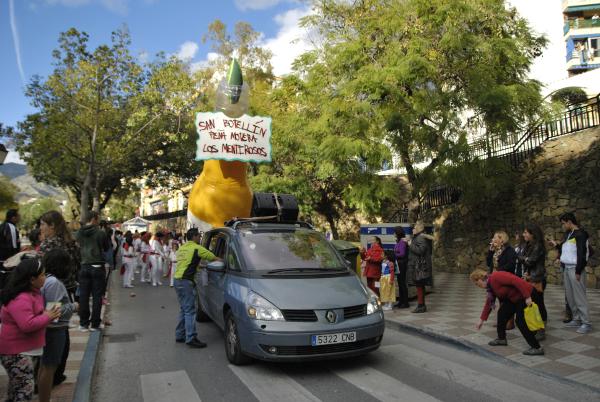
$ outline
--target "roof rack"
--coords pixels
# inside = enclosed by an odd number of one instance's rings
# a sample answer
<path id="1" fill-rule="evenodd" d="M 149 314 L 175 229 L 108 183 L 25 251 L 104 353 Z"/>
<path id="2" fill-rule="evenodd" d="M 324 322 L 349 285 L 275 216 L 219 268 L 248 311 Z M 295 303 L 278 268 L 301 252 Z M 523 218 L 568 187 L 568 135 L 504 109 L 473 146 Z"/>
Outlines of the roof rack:
<path id="1" fill-rule="evenodd" d="M 234 218 L 224 223 L 226 227 L 231 227 L 234 231 L 240 226 L 244 226 L 246 225 L 256 227 L 260 223 L 290 224 L 295 225 L 299 225 L 311 229 L 315 229 L 312 225 L 306 222 L 294 220 L 295 221 L 282 221 L 279 216 L 276 215 L 272 216 L 253 217 L 247 218 Z"/>

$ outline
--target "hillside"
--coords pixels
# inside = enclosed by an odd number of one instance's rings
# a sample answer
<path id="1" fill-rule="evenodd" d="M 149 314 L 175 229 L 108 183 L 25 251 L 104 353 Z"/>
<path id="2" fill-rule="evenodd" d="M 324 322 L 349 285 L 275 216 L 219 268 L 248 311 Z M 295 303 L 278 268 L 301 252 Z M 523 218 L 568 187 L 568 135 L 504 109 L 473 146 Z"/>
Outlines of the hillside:
<path id="1" fill-rule="evenodd" d="M 6 176 L 10 179 L 11 183 L 18 187 L 20 191 L 15 198 L 18 203 L 25 203 L 34 199 L 40 198 L 51 197 L 55 199 L 59 202 L 63 201 L 67 199 L 67 195 L 62 189 L 38 182 L 27 171 L 27 166 L 14 163 L 9 163 L 4 165 L 0 165 L 0 173 Z"/>

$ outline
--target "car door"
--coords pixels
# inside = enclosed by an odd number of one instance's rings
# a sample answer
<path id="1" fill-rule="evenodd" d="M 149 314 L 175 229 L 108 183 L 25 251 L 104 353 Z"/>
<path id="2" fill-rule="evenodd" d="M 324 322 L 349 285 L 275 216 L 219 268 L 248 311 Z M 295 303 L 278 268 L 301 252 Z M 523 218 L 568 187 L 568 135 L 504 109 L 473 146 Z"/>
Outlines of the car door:
<path id="1" fill-rule="evenodd" d="M 224 323 L 222 308 L 224 304 L 227 279 L 227 271 L 218 272 L 216 271 L 207 270 L 207 279 L 208 285 L 206 289 L 209 307 L 211 311 L 211 317 L 216 320 L 217 324 L 221 327 L 223 327 Z M 209 244 L 209 251 L 226 262 L 228 236 L 222 232 L 216 232 L 211 237 Z"/>

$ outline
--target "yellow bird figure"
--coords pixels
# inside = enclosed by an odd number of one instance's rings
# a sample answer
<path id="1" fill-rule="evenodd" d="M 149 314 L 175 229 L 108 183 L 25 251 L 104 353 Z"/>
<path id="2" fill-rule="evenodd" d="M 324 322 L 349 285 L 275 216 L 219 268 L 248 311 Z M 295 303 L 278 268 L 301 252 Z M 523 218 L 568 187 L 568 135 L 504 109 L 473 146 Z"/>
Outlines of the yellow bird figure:
<path id="1" fill-rule="evenodd" d="M 205 160 L 203 170 L 193 185 L 188 202 L 188 224 L 201 230 L 206 231 L 213 227 L 218 227 L 234 217 L 249 217 L 252 204 L 252 192 L 248 183 L 247 176 L 248 162 L 217 160 Z M 245 114 L 248 109 L 248 86 L 244 85 L 241 69 L 237 60 L 233 59 L 226 78 L 221 82 L 217 91 L 216 111 L 222 111 L 227 117 L 236 118 Z"/>

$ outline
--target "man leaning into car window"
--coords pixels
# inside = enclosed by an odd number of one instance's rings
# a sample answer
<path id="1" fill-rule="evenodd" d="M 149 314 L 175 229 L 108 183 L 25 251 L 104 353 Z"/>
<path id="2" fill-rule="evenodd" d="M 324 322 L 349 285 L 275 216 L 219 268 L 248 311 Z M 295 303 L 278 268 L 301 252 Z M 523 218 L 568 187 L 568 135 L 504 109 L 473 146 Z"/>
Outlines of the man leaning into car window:
<path id="1" fill-rule="evenodd" d="M 196 290 L 194 281 L 199 264 L 201 260 L 205 260 L 212 261 L 221 260 L 208 250 L 199 244 L 201 235 L 197 228 L 192 228 L 187 231 L 186 236 L 187 242 L 182 245 L 176 252 L 177 266 L 174 276 L 174 285 L 180 306 L 180 310 L 178 322 L 176 329 L 176 342 L 181 343 L 185 342 L 189 347 L 196 348 L 205 348 L 207 344 L 197 339 L 197 335 L 195 323 L 196 311 Z"/>

